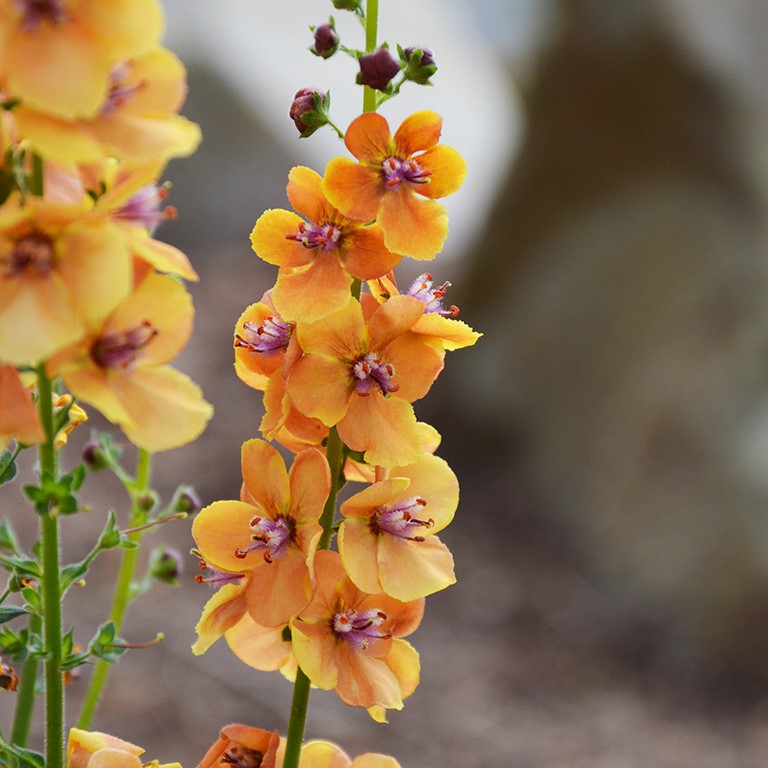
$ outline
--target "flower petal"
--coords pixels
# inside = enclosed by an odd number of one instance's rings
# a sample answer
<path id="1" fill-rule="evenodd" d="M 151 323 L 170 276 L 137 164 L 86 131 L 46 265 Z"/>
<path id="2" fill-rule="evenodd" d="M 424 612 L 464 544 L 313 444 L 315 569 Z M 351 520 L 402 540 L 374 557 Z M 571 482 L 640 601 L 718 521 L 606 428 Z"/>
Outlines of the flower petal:
<path id="1" fill-rule="evenodd" d="M 409 157 L 415 153 L 433 148 L 438 144 L 442 128 L 442 116 L 430 110 L 423 110 L 412 114 L 403 121 L 395 133 L 394 140 L 397 154 L 401 157 Z M 421 162 L 421 158 L 417 159 Z"/>
<path id="2" fill-rule="evenodd" d="M 347 158 L 336 157 L 331 159 L 326 167 L 323 182 L 323 191 L 330 204 L 347 217 L 365 222 L 375 220 L 384 191 L 384 185 L 378 169 L 360 165 Z"/>
<path id="3" fill-rule="evenodd" d="M 361 162 L 379 163 L 393 152 L 394 147 L 388 123 L 384 117 L 377 113 L 366 113 L 355 118 L 349 126 L 345 135 L 345 143 L 350 152 Z"/>
<path id="4" fill-rule="evenodd" d="M 289 173 L 289 179 L 286 191 L 289 200 L 293 208 L 310 221 L 318 223 L 327 218 L 329 206 L 322 189 L 322 179 L 318 173 L 308 167 L 298 166 L 291 169 Z"/>
<path id="5" fill-rule="evenodd" d="M 393 253 L 386 248 L 383 233 L 380 227 L 376 224 L 368 226 L 350 226 L 344 233 L 341 249 L 341 258 L 345 268 L 350 274 L 362 280 L 368 280 L 380 277 L 391 271 L 401 261 L 401 256 Z"/>
<path id="6" fill-rule="evenodd" d="M 255 623 L 247 611 L 238 622 L 225 633 L 225 638 L 231 650 L 242 662 L 255 669 L 262 671 L 274 671 L 280 669 L 290 661 L 292 654 L 291 643 L 283 639 L 284 627 L 263 627 Z"/>
<path id="7" fill-rule="evenodd" d="M 257 552 L 247 553 L 245 558 L 238 558 L 235 554 L 235 550 L 246 546 L 250 539 L 250 522 L 258 510 L 251 505 L 241 501 L 217 501 L 203 508 L 193 520 L 192 533 L 194 540 L 204 559 L 218 570 L 234 573 L 241 573 L 252 569 L 262 556 Z"/>
<path id="8" fill-rule="evenodd" d="M 195 628 L 199 639 L 192 645 L 192 650 L 195 655 L 201 655 L 227 631 L 239 622 L 246 613 L 245 601 L 243 595 L 244 585 L 226 584 L 215 592 L 205 605 L 201 616 Z"/>
<path id="9" fill-rule="evenodd" d="M 396 253 L 406 255 L 418 260 L 430 260 L 441 250 L 448 233 L 448 216 L 443 206 L 437 202 L 417 197 L 408 187 L 402 185 L 399 189 L 390 191 L 383 196 L 377 220 L 385 234 L 385 243 L 388 249 Z"/>
<path id="10" fill-rule="evenodd" d="M 384 591 L 378 577 L 378 556 L 377 535 L 370 530 L 369 521 L 358 518 L 349 518 L 342 523 L 338 532 L 338 549 L 347 574 L 354 584 L 362 591 L 374 594 Z"/>
<path id="11" fill-rule="evenodd" d="M 296 240 L 288 239 L 287 235 L 296 233 L 300 225 L 306 222 L 295 213 L 281 209 L 269 209 L 262 214 L 257 221 L 251 233 L 250 238 L 253 250 L 265 262 L 282 267 L 296 267 L 310 263 L 314 257 L 314 252 Z"/>
<path id="12" fill-rule="evenodd" d="M 467 171 L 466 162 L 459 152 L 451 147 L 440 145 L 424 153 L 416 158 L 420 165 L 430 169 L 432 173 L 429 178 L 429 183 L 420 185 L 418 189 L 419 194 L 429 198 L 440 198 L 456 192 L 462 185 L 466 177 Z"/>
<path id="13" fill-rule="evenodd" d="M 242 475 L 244 484 L 254 501 L 273 519 L 280 514 L 287 514 L 289 506 L 289 479 L 284 460 L 275 448 L 262 440 L 252 439 L 243 444 L 241 453 Z"/>
<path id="14" fill-rule="evenodd" d="M 409 601 L 432 594 L 447 587 L 456 582 L 453 558 L 447 547 L 436 536 L 428 536 L 422 541 L 409 541 L 386 535 L 382 535 L 379 540 L 378 557 L 379 577 L 384 593 L 403 601 Z"/>

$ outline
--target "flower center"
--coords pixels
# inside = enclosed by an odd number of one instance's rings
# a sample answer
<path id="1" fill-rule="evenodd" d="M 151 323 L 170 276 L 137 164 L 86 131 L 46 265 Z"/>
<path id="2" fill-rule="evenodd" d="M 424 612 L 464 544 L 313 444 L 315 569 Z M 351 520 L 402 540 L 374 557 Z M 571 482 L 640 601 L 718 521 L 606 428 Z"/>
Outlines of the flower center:
<path id="1" fill-rule="evenodd" d="M 392 379 L 395 374 L 394 365 L 385 362 L 375 353 L 369 352 L 356 360 L 352 366 L 352 374 L 354 378 L 354 385 L 358 394 L 362 396 L 369 396 L 377 388 L 383 396 L 399 390 L 399 385 L 393 383 Z"/>
<path id="2" fill-rule="evenodd" d="M 384 532 L 400 538 L 420 542 L 424 541 L 424 537 L 420 535 L 413 535 L 413 531 L 421 527 L 430 528 L 434 526 L 434 520 L 430 518 L 426 520 L 422 519 L 417 516 L 428 503 L 422 497 L 412 497 L 393 505 L 380 507 L 374 514 L 371 523 L 371 528 L 375 533 Z"/>
<path id="3" fill-rule="evenodd" d="M 136 327 L 125 331 L 121 331 L 98 338 L 94 343 L 91 349 L 91 357 L 100 367 L 115 370 L 125 370 L 131 367 L 136 359 L 139 352 L 151 342 L 159 332 L 146 320 Z"/>
<path id="4" fill-rule="evenodd" d="M 37 29 L 44 21 L 54 24 L 62 23 L 68 19 L 64 0 L 15 0 L 14 4 L 22 16 L 21 27 L 22 31 L 29 31 Z"/>
<path id="5" fill-rule="evenodd" d="M 209 565 L 202 557 L 199 551 L 193 549 L 191 553 L 199 558 L 199 567 L 201 572 L 195 576 L 195 580 L 198 584 L 205 583 L 217 589 L 225 584 L 234 583 L 238 583 L 244 578 L 244 574 L 240 573 L 229 573 L 217 570 Z"/>
<path id="6" fill-rule="evenodd" d="M 418 184 L 424 184 L 429 183 L 429 176 L 433 173 L 429 169 L 422 167 L 415 159 L 409 159 L 405 160 L 395 157 L 388 157 L 382 163 L 381 169 L 384 182 L 387 188 L 392 188 L 398 186 L 402 180 Z"/>
<path id="7" fill-rule="evenodd" d="M 143 80 L 132 84 L 126 82 L 129 74 L 130 68 L 129 64 L 123 63 L 114 67 L 109 76 L 109 86 L 106 98 L 101 107 L 101 115 L 106 116 L 110 115 L 120 108 L 136 94 L 140 90 L 144 88 L 146 84 Z"/>
<path id="8" fill-rule="evenodd" d="M 234 346 L 246 348 L 249 352 L 272 352 L 287 348 L 295 325 L 285 321 L 277 315 L 273 315 L 266 318 L 262 324 L 258 325 L 252 322 L 244 322 L 244 337 L 236 334 Z"/>
<path id="9" fill-rule="evenodd" d="M 0 259 L 0 264 L 3 268 L 3 276 L 11 278 L 16 277 L 23 273 L 33 276 L 44 277 L 50 272 L 54 257 L 53 243 L 49 237 L 39 232 L 21 237 L 15 244 L 10 253 Z"/>
<path id="10" fill-rule="evenodd" d="M 304 247 L 309 248 L 321 247 L 325 251 L 332 250 L 337 247 L 342 234 L 340 228 L 332 224 L 328 223 L 320 224 L 301 222 L 298 227 L 297 232 L 286 235 L 286 239 L 293 240 L 301 243 Z"/>
<path id="11" fill-rule="evenodd" d="M 138 224 L 146 228 L 151 234 L 160 222 L 167 219 L 174 219 L 177 215 L 177 210 L 172 206 L 161 207 L 168 194 L 169 183 L 159 186 L 151 184 L 141 188 L 127 200 L 125 204 L 119 208 L 112 214 L 114 218 Z"/>
<path id="12" fill-rule="evenodd" d="M 250 521 L 251 535 L 251 543 L 245 548 L 236 548 L 235 556 L 242 559 L 246 557 L 248 553 L 255 551 L 262 551 L 264 560 L 268 563 L 285 555 L 291 542 L 294 538 L 295 524 L 290 520 L 284 517 L 279 517 L 275 520 L 256 516 Z"/>
<path id="13" fill-rule="evenodd" d="M 433 279 L 431 274 L 427 273 L 422 273 L 411 285 L 405 294 L 416 298 L 426 304 L 424 313 L 436 313 L 444 316 L 457 317 L 459 313 L 459 308 L 453 304 L 447 309 L 444 308 L 442 301 L 451 283 L 446 281 L 441 286 L 433 287 Z"/>
<path id="14" fill-rule="evenodd" d="M 340 611 L 334 614 L 331 620 L 331 626 L 333 631 L 337 636 L 345 639 L 354 650 L 365 650 L 372 639 L 385 639 L 391 637 L 391 632 L 381 630 L 380 627 L 387 618 L 386 614 L 377 608 L 361 612 L 350 609 Z"/>
<path id="15" fill-rule="evenodd" d="M 220 763 L 229 764 L 241 768 L 260 768 L 264 756 L 261 751 L 246 747 L 238 743 L 231 743 L 220 759 Z"/>

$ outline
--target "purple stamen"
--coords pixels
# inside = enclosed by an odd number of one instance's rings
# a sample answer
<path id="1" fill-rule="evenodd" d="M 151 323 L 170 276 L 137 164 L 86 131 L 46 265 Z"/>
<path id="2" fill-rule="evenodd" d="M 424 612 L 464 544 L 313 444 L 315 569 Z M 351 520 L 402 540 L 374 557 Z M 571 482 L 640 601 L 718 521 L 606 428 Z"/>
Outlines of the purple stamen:
<path id="1" fill-rule="evenodd" d="M 162 207 L 162 202 L 167 196 L 168 185 L 156 186 L 151 184 L 141 188 L 129 198 L 127 202 L 112 214 L 115 218 L 144 226 L 151 234 L 160 222 L 176 216 L 176 209 L 171 206 Z"/>
<path id="2" fill-rule="evenodd" d="M 443 316 L 456 317 L 459 313 L 459 308 L 453 305 L 446 310 L 443 305 L 443 299 L 451 283 L 447 281 L 438 287 L 433 287 L 433 282 L 432 275 L 428 273 L 422 273 L 412 284 L 405 294 L 416 298 L 426 304 L 424 314 L 432 313 L 436 313 Z"/>
<path id="3" fill-rule="evenodd" d="M 235 556 L 242 559 L 246 557 L 248 553 L 255 551 L 262 551 L 264 560 L 268 563 L 285 555 L 293 538 L 294 524 L 289 520 L 283 517 L 279 517 L 275 520 L 256 516 L 252 519 L 250 525 L 252 531 L 250 544 L 244 548 L 236 548 Z"/>
<path id="4" fill-rule="evenodd" d="M 236 334 L 234 347 L 242 347 L 251 352 L 258 352 L 262 353 L 278 351 L 287 348 L 295 325 L 285 321 L 277 315 L 273 315 L 266 318 L 260 326 L 252 322 L 244 322 L 244 337 Z"/>
<path id="5" fill-rule="evenodd" d="M 384 532 L 399 538 L 419 542 L 424 541 L 424 537 L 419 535 L 412 535 L 412 531 L 421 527 L 430 528 L 434 526 L 434 519 L 423 520 L 417 516 L 428 503 L 421 497 L 412 497 L 391 506 L 380 507 L 375 513 L 371 522 L 371 529 L 377 533 Z"/>
<path id="6" fill-rule="evenodd" d="M 125 331 L 121 331 L 101 337 L 95 341 L 91 349 L 91 357 L 100 367 L 115 370 L 126 370 L 134 363 L 139 352 L 151 342 L 159 332 L 146 319 L 139 326 Z"/>
<path id="7" fill-rule="evenodd" d="M 109 79 L 109 87 L 107 96 L 101 108 L 101 116 L 107 116 L 113 113 L 122 106 L 135 95 L 135 93 L 145 87 L 145 82 L 140 81 L 131 85 L 126 84 L 125 81 L 129 72 L 129 66 L 126 64 L 120 64 L 115 67 L 110 74 Z"/>
<path id="8" fill-rule="evenodd" d="M 232 743 L 225 751 L 220 759 L 220 763 L 227 764 L 240 768 L 260 768 L 263 760 L 263 754 L 261 751 L 246 747 L 237 743 Z"/>
<path id="9" fill-rule="evenodd" d="M 64 0 L 14 0 L 14 5 L 22 16 L 21 27 L 22 31 L 31 31 L 37 29 L 45 21 L 54 24 L 65 22 L 68 18 L 65 6 Z"/>
<path id="10" fill-rule="evenodd" d="M 382 361 L 375 353 L 368 353 L 354 361 L 352 368 L 352 374 L 354 378 L 354 385 L 358 394 L 362 396 L 369 396 L 377 387 L 383 396 L 399 390 L 399 385 L 393 383 L 392 379 L 395 373 L 393 365 Z"/>
<path id="11" fill-rule="evenodd" d="M 309 248 L 321 247 L 324 250 L 328 251 L 336 248 L 341 237 L 341 231 L 339 227 L 329 223 L 319 224 L 303 222 L 299 224 L 297 233 L 293 233 L 286 235 L 286 239 L 293 240 L 301 243 L 304 247 Z"/>
<path id="12" fill-rule="evenodd" d="M 388 618 L 383 611 L 376 609 L 360 612 L 351 609 L 337 612 L 331 619 L 331 626 L 333 631 L 337 636 L 342 637 L 349 643 L 353 650 L 365 650 L 372 639 L 386 639 L 391 637 L 391 632 L 380 631 L 379 627 Z"/>
<path id="13" fill-rule="evenodd" d="M 0 258 L 0 265 L 3 276 L 11 278 L 24 273 L 41 277 L 46 276 L 50 270 L 54 257 L 53 243 L 49 237 L 39 232 L 21 237 L 15 244 L 9 254 Z"/>
<path id="14" fill-rule="evenodd" d="M 430 169 L 424 168 L 414 159 L 403 160 L 395 157 L 389 157 L 382 162 L 382 175 L 386 187 L 391 188 L 399 185 L 401 181 L 406 181 L 417 184 L 422 184 L 429 183 L 429 177 L 432 172 Z"/>

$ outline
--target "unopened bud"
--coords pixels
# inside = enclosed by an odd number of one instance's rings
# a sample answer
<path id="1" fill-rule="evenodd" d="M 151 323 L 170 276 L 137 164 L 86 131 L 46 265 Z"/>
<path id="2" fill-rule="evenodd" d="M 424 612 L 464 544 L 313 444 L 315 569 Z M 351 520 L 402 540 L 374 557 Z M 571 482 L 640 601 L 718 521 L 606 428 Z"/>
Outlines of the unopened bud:
<path id="1" fill-rule="evenodd" d="M 296 93 L 290 108 L 289 115 L 294 122 L 302 137 L 308 137 L 319 128 L 329 123 L 327 110 L 330 105 L 330 95 L 313 88 L 303 88 Z"/>
<path id="2" fill-rule="evenodd" d="M 384 46 L 372 52 L 359 57 L 360 70 L 357 76 L 357 83 L 381 91 L 385 91 L 390 82 L 400 70 L 400 64 Z"/>
<path id="3" fill-rule="evenodd" d="M 159 582 L 175 586 L 178 584 L 178 578 L 183 570 L 183 561 L 180 553 L 175 549 L 162 546 L 154 549 L 150 557 L 149 571 L 152 578 Z"/>
<path id="4" fill-rule="evenodd" d="M 361 10 L 361 0 L 332 0 L 332 3 L 335 8 L 343 10 L 356 11 Z"/>
<path id="5" fill-rule="evenodd" d="M 159 501 L 158 495 L 153 490 L 147 490 L 136 496 L 135 501 L 138 508 L 148 513 L 155 509 Z"/>
<path id="6" fill-rule="evenodd" d="M 332 56 L 338 49 L 340 40 L 336 32 L 332 17 L 328 22 L 321 24 L 314 28 L 314 45 L 309 50 L 316 55 L 326 59 Z"/>
<path id="7" fill-rule="evenodd" d="M 202 503 L 195 489 L 190 486 L 182 485 L 177 488 L 171 503 L 170 508 L 173 513 L 182 513 L 192 515 L 196 513 L 201 507 Z"/>
<path id="8" fill-rule="evenodd" d="M 437 71 L 437 67 L 433 57 L 432 51 L 427 48 L 410 46 L 400 51 L 402 61 L 404 65 L 404 75 L 407 80 L 423 85 L 428 85 L 431 76 Z"/>
<path id="9" fill-rule="evenodd" d="M 82 454 L 82 460 L 91 471 L 97 471 L 105 468 L 107 464 L 101 444 L 97 441 L 89 441 L 84 446 Z"/>

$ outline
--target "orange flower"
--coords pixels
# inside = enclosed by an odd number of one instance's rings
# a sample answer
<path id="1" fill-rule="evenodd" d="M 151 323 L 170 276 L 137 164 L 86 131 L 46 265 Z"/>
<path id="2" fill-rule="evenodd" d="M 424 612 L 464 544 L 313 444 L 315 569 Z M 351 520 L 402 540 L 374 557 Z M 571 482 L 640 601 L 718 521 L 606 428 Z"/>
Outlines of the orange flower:
<path id="1" fill-rule="evenodd" d="M 5 73 L 9 93 L 30 107 L 71 119 L 94 116 L 105 99 L 109 88 L 108 75 L 116 62 L 142 53 L 160 39 L 163 26 L 162 10 L 154 0 L 49 0 L 42 2 L 35 0 L 1 0 L 0 5 L 0 72 Z"/>
<path id="2" fill-rule="evenodd" d="M 369 708 L 401 709 L 405 698 L 418 686 L 420 669 L 418 655 L 409 643 L 401 638 L 413 632 L 419 625 L 423 614 L 424 599 L 404 603 L 383 594 L 367 594 L 358 589 L 346 575 L 338 554 L 325 550 L 317 553 L 315 562 L 317 587 L 313 600 L 297 619 L 291 621 L 293 651 L 300 667 L 313 684 L 324 690 L 334 689 L 342 701 L 351 706 Z"/>
<path id="3" fill-rule="evenodd" d="M 140 758 L 145 750 L 135 745 L 105 733 L 84 731 L 74 728 L 70 730 L 67 748 L 67 768 L 142 768 L 143 762 Z M 157 768 L 181 768 L 179 763 L 160 764 L 155 761 Z"/>
<path id="4" fill-rule="evenodd" d="M 408 332 L 424 311 L 423 303 L 411 297 L 398 296 L 377 307 L 366 324 L 359 302 L 351 299 L 345 308 L 314 323 L 298 326 L 298 342 L 306 354 L 292 367 L 288 377 L 288 393 L 296 407 L 304 414 L 320 419 L 326 426 L 336 425 L 341 439 L 353 450 L 364 451 L 367 463 L 385 466 L 404 465 L 416 461 L 421 455 L 421 436 L 411 403 L 425 395 L 442 368 L 444 355 L 441 345 L 426 337 Z"/>
<path id="5" fill-rule="evenodd" d="M 252 249 L 264 260 L 280 267 L 277 282 L 272 292 L 272 300 L 280 313 L 285 319 L 310 322 L 343 307 L 347 303 L 352 276 L 364 280 L 384 275 L 400 261 L 400 257 L 386 249 L 382 231 L 376 224 L 366 225 L 343 216 L 327 201 L 322 189 L 322 178 L 314 171 L 305 167 L 295 167 L 290 171 L 287 193 L 292 206 L 309 221 L 294 213 L 280 209 L 268 210 L 258 219 L 251 234 Z"/>
<path id="6" fill-rule="evenodd" d="M 399 763 L 392 757 L 380 754 L 368 753 L 359 756 L 352 761 L 338 745 L 322 740 L 312 740 L 303 744 L 300 755 L 299 768 L 400 768 Z M 285 748 L 285 743 L 282 739 L 277 754 L 277 768 L 282 768 Z"/>
<path id="7" fill-rule="evenodd" d="M 45 441 L 45 435 L 29 390 L 24 385 L 17 371 L 12 365 L 0 364 L 0 449 L 4 448 L 10 438 L 14 438 L 25 444 L 39 443 Z"/>
<path id="8" fill-rule="evenodd" d="M 407 117 L 392 137 L 386 119 L 376 113 L 362 114 L 351 123 L 345 136 L 345 144 L 359 162 L 343 158 L 333 158 L 327 165 L 323 181 L 323 190 L 329 202 L 346 216 L 363 221 L 376 220 L 384 232 L 385 244 L 389 250 L 418 259 L 431 259 L 441 250 L 448 231 L 448 219 L 444 207 L 433 200 L 449 195 L 460 188 L 466 175 L 466 165 L 460 154 L 452 148 L 438 144 L 442 127 L 442 118 L 434 112 L 424 110 Z"/>
<path id="9" fill-rule="evenodd" d="M 326 459 L 319 451 L 310 448 L 296 455 L 289 474 L 278 451 L 263 441 L 254 439 L 242 444 L 242 501 L 218 501 L 203 509 L 194 520 L 192 534 L 203 558 L 216 569 L 226 573 L 247 575 L 244 597 L 248 612 L 256 623 L 266 627 L 283 626 L 310 602 L 314 587 L 312 564 L 315 549 L 322 530 L 318 521 L 330 489 L 330 473 Z"/>
<path id="10" fill-rule="evenodd" d="M 200 127 L 177 114 L 186 94 L 186 74 L 183 66 L 173 53 L 158 46 L 137 57 L 122 62 L 111 70 L 108 92 L 97 113 L 89 118 L 68 120 L 22 104 L 13 110 L 19 133 L 30 141 L 35 150 L 46 157 L 61 162 L 89 163 L 102 161 L 105 156 L 110 155 L 136 162 L 164 162 L 170 158 L 189 155 L 196 149 L 200 139 Z"/>
<path id="11" fill-rule="evenodd" d="M 481 335 L 464 322 L 456 319 L 460 311 L 454 304 L 446 309 L 443 304 L 443 300 L 450 283 L 446 282 L 435 287 L 431 273 L 422 273 L 412 283 L 404 295 L 414 296 L 425 304 L 424 313 L 411 330 L 434 338 L 440 341 L 447 352 L 474 345 Z M 399 293 L 393 275 L 391 274 L 368 283 L 372 294 L 362 297 L 364 312 L 369 315 L 375 308 L 374 300 L 380 303 Z"/>
<path id="12" fill-rule="evenodd" d="M 279 736 L 277 731 L 271 732 L 258 728 L 237 724 L 231 724 L 222 728 L 218 739 L 209 749 L 198 765 L 198 768 L 220 768 L 221 764 L 233 766 L 233 768 L 275 768 L 275 758 L 279 743 Z"/>
<path id="13" fill-rule="evenodd" d="M 173 278 L 150 272 L 139 284 L 131 295 L 112 309 L 105 319 L 91 325 L 84 340 L 52 357 L 46 365 L 50 376 L 60 375 L 71 392 L 78 398 L 96 407 L 109 420 L 120 425 L 132 443 L 151 451 L 160 451 L 180 446 L 197 438 L 212 415 L 212 408 L 203 398 L 198 385 L 167 364 L 184 347 L 192 331 L 193 311 L 191 299 L 183 285 Z"/>
<path id="14" fill-rule="evenodd" d="M 50 203 L 31 197 L 23 207 L 9 202 L 0 208 L 0 360 L 15 364 L 35 362 L 46 358 L 58 350 L 77 341 L 91 323 L 101 321 L 114 305 L 129 294 L 132 282 L 131 261 L 124 241 L 117 229 L 103 216 L 85 213 L 81 207 Z"/>
<path id="15" fill-rule="evenodd" d="M 353 583 L 362 590 L 371 593 L 382 591 L 391 596 L 404 601 L 426 596 L 455 583 L 452 554 L 434 534 L 446 527 L 453 517 L 458 501 L 458 481 L 445 460 L 426 453 L 419 461 L 409 466 L 391 469 L 389 479 L 377 482 L 345 501 L 340 510 L 345 519 L 338 532 L 339 551 L 346 571 Z"/>

